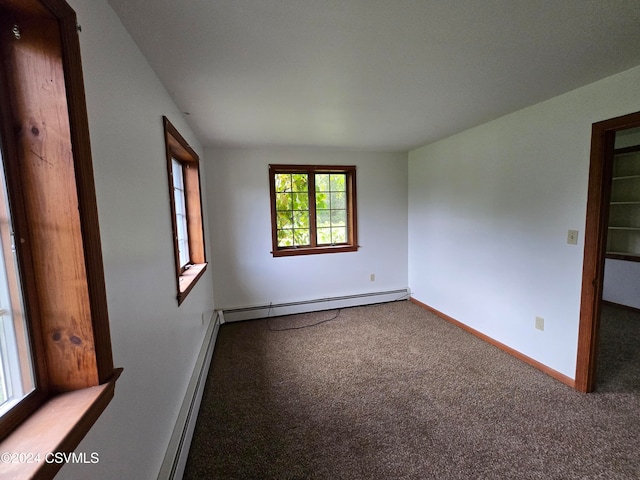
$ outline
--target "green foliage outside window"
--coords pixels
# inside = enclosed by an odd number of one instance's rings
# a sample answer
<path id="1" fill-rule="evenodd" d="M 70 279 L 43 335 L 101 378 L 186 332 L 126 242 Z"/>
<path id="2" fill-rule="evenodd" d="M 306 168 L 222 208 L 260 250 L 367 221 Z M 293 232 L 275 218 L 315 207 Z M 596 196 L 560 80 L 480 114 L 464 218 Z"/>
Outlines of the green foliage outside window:
<path id="1" fill-rule="evenodd" d="M 277 215 L 276 222 L 278 243 L 279 247 L 302 246 L 310 244 L 309 207 L 308 175 L 296 173 L 275 174 L 276 200 L 276 211 Z"/>
<path id="2" fill-rule="evenodd" d="M 310 193 L 315 195 L 315 203 L 316 245 L 333 245 L 347 242 L 347 208 L 346 173 L 319 173 L 314 175 L 315 192 L 309 192 L 309 179 L 307 173 L 275 173 L 275 181 L 277 245 L 281 247 L 307 246 L 311 244 L 310 205 Z"/>
<path id="3" fill-rule="evenodd" d="M 332 173 L 328 174 L 315 174 L 316 190 L 316 208 L 317 230 L 317 241 L 318 245 L 328 245 L 344 243 L 347 241 L 347 234 L 346 230 L 347 220 L 347 211 L 346 174 L 341 173 L 337 174 Z"/>

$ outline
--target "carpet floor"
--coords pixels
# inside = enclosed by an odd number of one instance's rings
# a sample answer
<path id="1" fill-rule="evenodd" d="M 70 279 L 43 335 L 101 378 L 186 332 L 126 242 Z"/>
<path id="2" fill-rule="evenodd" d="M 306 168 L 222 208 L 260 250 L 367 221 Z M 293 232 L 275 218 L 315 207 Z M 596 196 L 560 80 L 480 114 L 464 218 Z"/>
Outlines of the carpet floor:
<path id="1" fill-rule="evenodd" d="M 386 304 L 226 324 L 220 329 L 185 472 L 184 479 L 640 479 L 640 320 L 638 314 L 606 305 L 601 328 L 602 342 L 597 392 L 583 395 L 406 300 Z"/>

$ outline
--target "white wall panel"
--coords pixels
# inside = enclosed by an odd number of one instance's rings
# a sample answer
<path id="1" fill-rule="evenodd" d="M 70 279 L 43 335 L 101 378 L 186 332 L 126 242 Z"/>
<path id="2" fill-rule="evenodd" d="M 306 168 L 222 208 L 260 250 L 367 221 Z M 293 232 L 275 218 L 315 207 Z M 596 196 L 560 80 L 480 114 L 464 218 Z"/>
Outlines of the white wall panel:
<path id="1" fill-rule="evenodd" d="M 100 462 L 94 465 L 67 465 L 59 472 L 60 479 L 99 479 L 156 478 L 206 329 L 202 322 L 202 313 L 213 311 L 212 265 L 181 306 L 177 306 L 171 219 L 162 115 L 166 115 L 201 155 L 202 150 L 176 106 L 105 0 L 68 0 L 76 11 L 81 28 L 80 37 L 100 226 L 102 239 L 106 286 L 115 366 L 125 368 L 117 384 L 115 398 L 76 451 L 98 453 Z"/>
<path id="2" fill-rule="evenodd" d="M 574 379 L 579 317 L 591 130 L 592 123 L 640 110 L 640 68 L 635 68 L 416 150 L 409 153 L 409 285 L 417 299 L 569 377 Z M 567 245 L 568 229 L 579 230 L 578 246 Z M 541 332 L 533 327 L 536 315 L 545 318 L 545 330 Z"/>
<path id="3" fill-rule="evenodd" d="M 209 184 L 208 196 L 214 264 L 214 287 L 218 307 L 222 309 L 306 300 L 407 287 L 407 153 L 382 153 L 293 148 L 216 148 L 206 150 L 206 174 Z M 272 163 L 329 164 L 357 165 L 358 251 L 353 252 L 273 258 L 272 254 L 268 165 Z M 370 281 L 370 273 L 375 273 L 375 282 Z"/>
<path id="4" fill-rule="evenodd" d="M 612 302 L 640 309 L 640 262 L 627 261 L 614 259 L 606 259 L 605 263 L 605 267 L 603 291 L 603 299 Z"/>

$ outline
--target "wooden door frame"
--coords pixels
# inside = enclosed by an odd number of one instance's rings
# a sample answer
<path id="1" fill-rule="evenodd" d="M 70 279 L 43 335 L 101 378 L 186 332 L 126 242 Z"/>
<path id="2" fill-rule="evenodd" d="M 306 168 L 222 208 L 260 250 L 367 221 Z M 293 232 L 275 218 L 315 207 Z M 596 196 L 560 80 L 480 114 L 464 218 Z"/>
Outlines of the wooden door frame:
<path id="1" fill-rule="evenodd" d="M 595 387 L 595 380 L 599 326 L 603 284 L 611 183 L 615 135 L 617 131 L 640 126 L 640 111 L 592 124 L 592 131 L 585 238 L 581 302 L 575 384 L 575 388 L 582 392 L 591 392 Z"/>

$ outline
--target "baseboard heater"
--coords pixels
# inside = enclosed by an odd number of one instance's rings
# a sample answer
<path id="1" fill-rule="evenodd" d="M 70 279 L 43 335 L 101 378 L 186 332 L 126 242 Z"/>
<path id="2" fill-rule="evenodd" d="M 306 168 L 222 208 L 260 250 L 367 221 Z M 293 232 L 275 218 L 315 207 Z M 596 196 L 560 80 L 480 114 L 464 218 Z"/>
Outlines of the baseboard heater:
<path id="1" fill-rule="evenodd" d="M 405 287 L 400 289 L 363 293 L 348 295 L 279 303 L 273 303 L 251 306 L 228 308 L 223 308 L 225 322 L 230 322 L 270 316 L 302 313 L 319 310 L 324 310 L 377 303 L 381 303 L 406 299 L 410 297 L 411 292 L 409 288 Z"/>
<path id="2" fill-rule="evenodd" d="M 224 322 L 222 311 L 214 311 L 210 318 L 208 327 L 183 401 L 157 480 L 178 480 L 182 478 L 184 471 L 203 393 L 205 384 L 215 345 L 216 339 L 220 324 Z"/>

